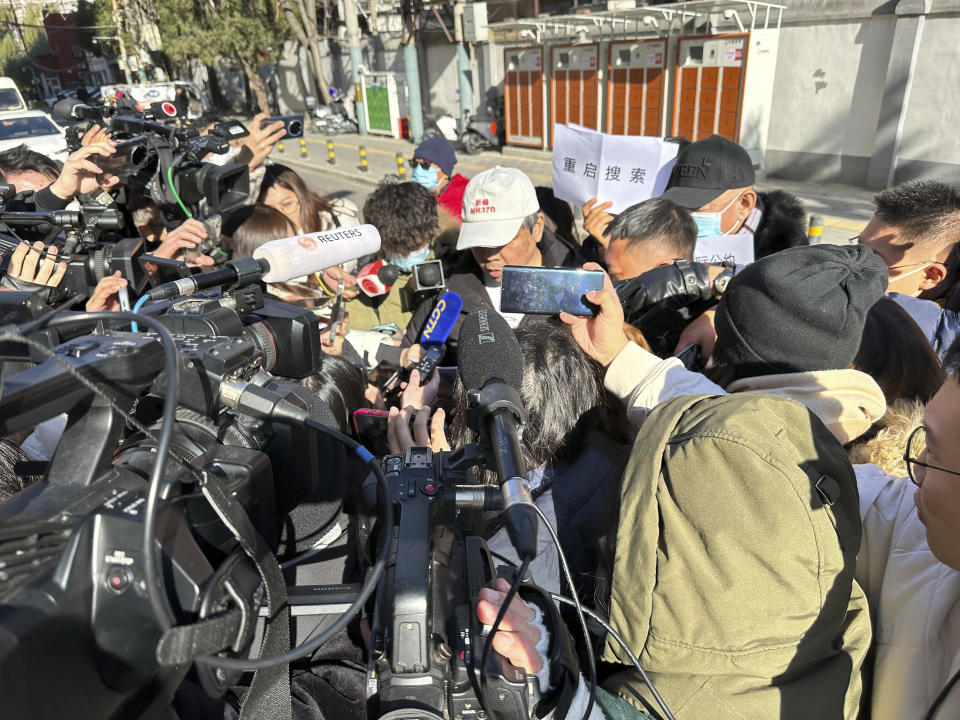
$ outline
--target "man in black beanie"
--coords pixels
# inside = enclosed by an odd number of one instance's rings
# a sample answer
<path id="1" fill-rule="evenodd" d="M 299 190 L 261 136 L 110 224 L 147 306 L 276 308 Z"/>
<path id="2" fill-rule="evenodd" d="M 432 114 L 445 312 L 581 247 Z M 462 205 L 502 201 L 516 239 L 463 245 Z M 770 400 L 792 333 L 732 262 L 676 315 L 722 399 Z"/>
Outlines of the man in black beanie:
<path id="1" fill-rule="evenodd" d="M 860 346 L 867 310 L 883 296 L 887 280 L 886 264 L 875 253 L 864 247 L 819 245 L 789 249 L 753 263 L 729 282 L 716 311 L 716 344 L 704 375 L 686 369 L 677 358 L 660 359 L 628 340 L 622 330 L 623 311 L 612 285 L 587 298 L 602 308 L 596 317 L 590 319 L 561 315 L 584 350 L 606 368 L 604 386 L 623 400 L 631 420 L 638 426 L 652 409 L 666 400 L 683 395 L 763 391 L 788 397 L 809 407 L 844 445 L 867 431 L 886 412 L 884 394 L 873 378 L 850 367 Z"/>
<path id="2" fill-rule="evenodd" d="M 862 246 L 819 245 L 786 250 L 750 265 L 731 279 L 716 310 L 715 322 L 717 341 L 713 355 L 715 365 L 723 364 L 731 369 L 736 378 L 775 374 L 845 369 L 851 365 L 859 348 L 867 311 L 884 294 L 887 275 L 885 264 L 877 254 Z"/>

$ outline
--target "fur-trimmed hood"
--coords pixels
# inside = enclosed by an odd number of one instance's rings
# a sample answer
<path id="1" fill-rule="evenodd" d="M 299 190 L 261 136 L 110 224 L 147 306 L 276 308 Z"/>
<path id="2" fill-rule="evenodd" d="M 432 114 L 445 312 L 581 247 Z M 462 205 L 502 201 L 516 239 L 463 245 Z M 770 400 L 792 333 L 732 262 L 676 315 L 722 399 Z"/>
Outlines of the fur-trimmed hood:
<path id="1" fill-rule="evenodd" d="M 755 260 L 788 248 L 809 244 L 807 233 L 807 213 L 799 199 L 789 193 L 779 190 L 758 193 L 757 205 L 761 211 L 760 223 L 754 235 Z"/>

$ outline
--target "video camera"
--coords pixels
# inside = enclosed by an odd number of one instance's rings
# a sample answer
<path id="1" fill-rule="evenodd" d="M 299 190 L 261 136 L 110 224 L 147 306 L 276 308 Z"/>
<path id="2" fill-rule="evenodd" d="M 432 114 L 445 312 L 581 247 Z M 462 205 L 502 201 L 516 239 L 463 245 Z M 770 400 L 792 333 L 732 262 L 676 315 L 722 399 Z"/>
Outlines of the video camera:
<path id="1" fill-rule="evenodd" d="M 272 418 L 285 407 L 298 419 L 335 424 L 331 415 L 307 389 L 265 371 L 268 366 L 297 375 L 318 370 L 319 328 L 310 312 L 258 296 L 241 287 L 215 298 L 213 293 L 162 304 L 138 319 L 155 327 L 152 333 L 131 333 L 111 323 L 99 334 L 76 337 L 54 348 L 54 357 L 5 378 L 0 401 L 0 431 L 5 436 L 67 411 L 68 425 L 43 481 L 0 505 L 0 671 L 5 679 L 2 703 L 11 717 L 48 717 L 69 712 L 74 717 L 160 716 L 193 662 L 161 662 L 165 630 L 156 620 L 147 588 L 152 581 L 142 547 L 150 509 L 148 479 L 163 463 L 162 504 L 154 514 L 158 572 L 173 623 L 186 628 L 234 615 L 222 647 L 208 648 L 246 657 L 266 590 L 258 564 L 282 543 L 293 544 L 280 528 L 290 511 L 306 503 L 340 502 L 344 494 L 345 456 L 341 446 L 289 417 Z M 195 681 L 216 696 L 240 676 L 198 665 Z M 54 659 L 65 672 L 56 694 L 42 691 L 46 675 L 36 670 Z M 175 327 L 176 367 L 166 364 L 162 341 L 165 327 Z M 138 430 L 125 432 L 123 414 L 134 414 Z M 162 424 L 170 423 L 169 451 L 163 447 Z M 169 397 L 171 374 L 179 379 L 175 397 Z M 50 320 L 50 328 L 62 327 L 70 316 Z"/>
<path id="2" fill-rule="evenodd" d="M 0 328 L 0 341 L 99 321 L 105 325 L 95 335 L 76 336 L 56 346 L 50 359 L 5 377 L 0 392 L 0 434 L 12 434 L 64 411 L 68 425 L 43 480 L 0 505 L 0 677 L 6 678 L 0 700 L 11 717 L 161 717 L 185 679 L 217 698 L 239 681 L 241 669 L 258 669 L 245 701 L 254 702 L 290 680 L 286 672 L 258 673 L 315 651 L 378 591 L 373 606 L 368 716 L 449 718 L 483 711 L 504 718 L 532 718 L 540 700 L 538 683 L 489 650 L 475 612 L 479 590 L 496 577 L 491 557 L 479 535 L 483 513 L 504 508 L 510 532 L 528 533 L 518 441 L 519 395 L 501 380 L 463 372 L 465 385 L 472 387 L 469 423 L 480 432 L 481 442 L 448 455 L 420 447 L 379 461 L 329 427 L 336 423 L 313 394 L 267 371 L 304 375 L 318 370 L 319 329 L 310 312 L 262 297 L 251 258 L 217 271 L 237 278 L 224 289 L 146 303 L 139 313 L 84 313 L 73 317 L 32 310 L 33 321 Z M 327 629 L 286 654 L 290 606 L 317 606 L 332 589 L 286 587 L 275 553 L 317 527 L 290 526 L 291 510 L 346 496 L 346 447 L 361 458 L 376 478 L 362 483 L 358 552 L 367 568 L 362 589 L 333 588 L 351 607 Z M 504 489 L 463 485 L 469 467 L 497 467 Z M 249 660 L 258 616 L 268 616 L 261 652 L 274 657 Z M 55 694 L 42 671 L 54 661 L 60 671 Z M 520 557 L 528 557 L 536 538 L 515 539 Z M 134 318 L 149 332 L 128 332 L 125 325 Z M 485 319 L 477 332 L 493 338 Z M 482 352 L 503 354 L 495 342 Z M 471 345 L 460 341 L 469 362 Z"/>
<path id="3" fill-rule="evenodd" d="M 229 151 L 229 142 L 247 136 L 248 132 L 240 122 L 225 120 L 214 125 L 207 135 L 201 136 L 197 127 L 177 122 L 175 108 L 169 103 L 163 103 L 137 114 L 121 114 L 111 105 L 92 106 L 72 102 L 68 104 L 58 103 L 55 112 L 63 119 L 95 122 L 109 129 L 114 140 L 118 140 L 118 152 L 100 161 L 109 166 L 105 170 L 126 180 L 130 187 L 146 194 L 163 208 L 190 207 L 194 216 L 201 217 L 228 212 L 245 203 L 249 193 L 249 172 L 246 166 L 238 163 L 219 165 L 202 161 L 209 154 L 223 154 Z M 82 135 L 78 128 L 67 140 L 71 151 L 78 149 Z M 179 124 L 166 124 L 162 121 L 175 122 Z M 165 112 L 161 109 L 167 106 L 171 109 Z"/>
<path id="4" fill-rule="evenodd" d="M 54 298 L 62 298 L 77 294 L 90 296 L 99 280 L 119 270 L 135 292 L 142 290 L 146 283 L 145 273 L 139 260 L 144 254 L 143 237 L 123 237 L 124 217 L 118 210 L 87 202 L 78 210 L 64 210 L 47 212 L 7 210 L 0 203 L 0 256 L 7 256 L 13 252 L 21 240 L 40 240 L 47 244 L 55 243 L 58 247 L 57 260 L 67 261 L 67 273 L 54 294 Z"/>

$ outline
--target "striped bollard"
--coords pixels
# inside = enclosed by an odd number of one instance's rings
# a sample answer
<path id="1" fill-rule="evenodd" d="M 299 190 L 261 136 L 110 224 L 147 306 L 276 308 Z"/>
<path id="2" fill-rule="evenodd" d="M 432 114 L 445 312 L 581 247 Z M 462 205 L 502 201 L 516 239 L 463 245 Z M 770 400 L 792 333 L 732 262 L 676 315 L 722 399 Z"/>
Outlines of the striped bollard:
<path id="1" fill-rule="evenodd" d="M 397 151 L 396 156 L 397 174 L 402 177 L 405 177 L 406 173 L 405 160 L 404 162 L 403 154 Z"/>
<path id="2" fill-rule="evenodd" d="M 306 160 L 308 157 L 307 152 L 306 141 L 303 137 L 299 141 L 300 155 L 300 159 Z"/>
<path id="3" fill-rule="evenodd" d="M 367 152 L 366 148 L 361 144 L 358 151 L 359 153 L 360 171 L 365 173 L 369 171 L 368 167 Z"/>
<path id="4" fill-rule="evenodd" d="M 817 215 L 811 215 L 809 220 L 808 239 L 810 244 L 818 244 L 822 242 L 823 230 L 823 220 L 821 216 Z"/>
<path id="5" fill-rule="evenodd" d="M 332 140 L 327 140 L 326 145 L 328 158 L 327 162 L 331 165 L 336 165 L 336 159 L 335 155 L 334 144 Z"/>

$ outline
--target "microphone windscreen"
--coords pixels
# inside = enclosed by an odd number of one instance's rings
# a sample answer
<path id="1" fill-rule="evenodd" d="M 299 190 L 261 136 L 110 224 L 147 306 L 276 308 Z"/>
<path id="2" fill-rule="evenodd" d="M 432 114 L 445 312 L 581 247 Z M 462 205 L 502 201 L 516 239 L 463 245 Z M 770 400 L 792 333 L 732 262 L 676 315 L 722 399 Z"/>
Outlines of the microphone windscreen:
<path id="1" fill-rule="evenodd" d="M 420 345 L 442 345 L 449 337 L 460 315 L 463 305 L 463 301 L 460 295 L 455 292 L 449 291 L 441 296 L 431 314 L 421 335 Z"/>
<path id="2" fill-rule="evenodd" d="M 369 297 L 375 297 L 387 294 L 391 288 L 391 284 L 384 281 L 381 277 L 381 271 L 384 266 L 384 260 L 377 260 L 362 267 L 357 273 L 356 277 L 359 288 Z"/>
<path id="3" fill-rule="evenodd" d="M 377 270 L 377 277 L 384 285 L 391 286 L 394 284 L 399 276 L 400 271 L 397 266 L 389 264 L 384 264 Z"/>
<path id="4" fill-rule="evenodd" d="M 434 263 L 425 263 L 421 268 L 419 272 L 419 280 L 421 285 L 425 287 L 436 287 L 442 283 L 442 275 L 439 263 Z"/>
<path id="5" fill-rule="evenodd" d="M 496 378 L 508 384 L 519 392 L 522 384 L 524 364 L 518 340 L 504 318 L 493 308 L 483 308 L 467 316 L 460 329 L 457 348 L 460 378 L 467 390 L 481 389 L 489 380 Z"/>
<path id="6" fill-rule="evenodd" d="M 379 251 L 381 242 L 379 233 L 374 226 L 367 224 L 354 227 L 342 228 L 296 236 L 270 241 L 258 247 L 253 254 L 254 259 L 267 259 L 271 269 L 261 278 L 268 283 L 278 283 L 309 275 Z"/>
<path id="7" fill-rule="evenodd" d="M 53 112 L 54 116 L 63 121 L 71 121 L 75 120 L 72 111 L 74 107 L 83 104 L 79 99 L 67 97 L 58 101 L 53 106 Z"/>

